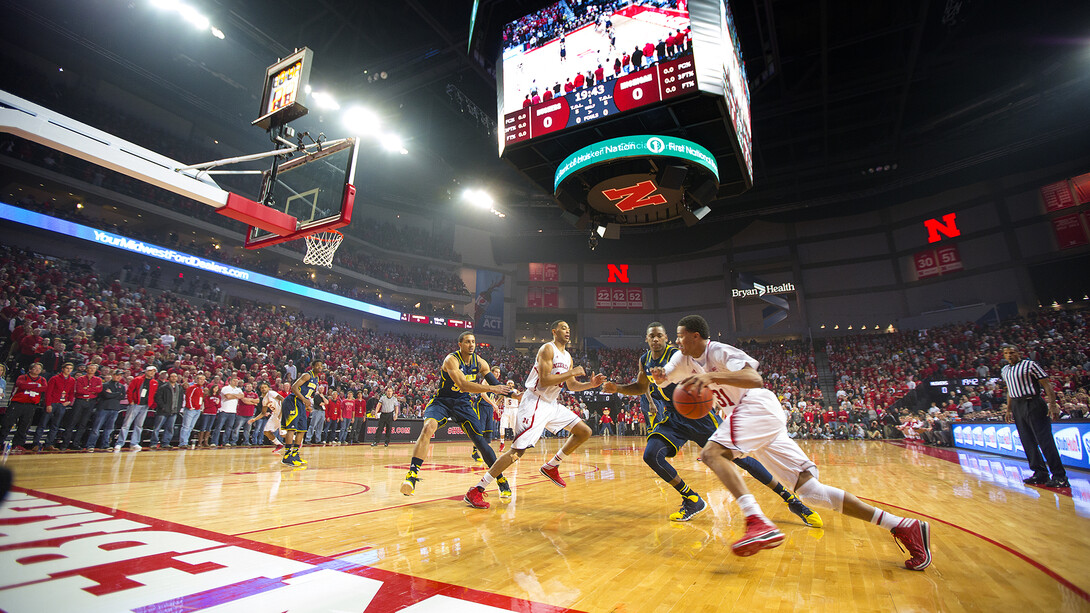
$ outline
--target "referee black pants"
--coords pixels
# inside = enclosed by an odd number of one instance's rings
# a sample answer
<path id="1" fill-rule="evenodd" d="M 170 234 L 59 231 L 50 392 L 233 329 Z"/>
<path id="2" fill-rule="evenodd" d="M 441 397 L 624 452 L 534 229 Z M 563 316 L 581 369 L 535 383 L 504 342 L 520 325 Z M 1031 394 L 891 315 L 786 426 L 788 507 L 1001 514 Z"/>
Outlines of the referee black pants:
<path id="1" fill-rule="evenodd" d="M 1066 479 L 1066 472 L 1054 441 L 1046 402 L 1040 397 L 1026 399 L 1011 398 L 1010 403 L 1011 411 L 1030 467 L 1036 477 L 1047 477 L 1050 469 L 1053 479 Z"/>
<path id="2" fill-rule="evenodd" d="M 388 445 L 391 437 L 393 425 L 393 412 L 389 413 L 380 413 L 378 425 L 376 429 L 375 436 L 372 444 L 377 444 L 379 439 L 380 432 L 385 431 L 385 439 L 384 443 Z"/>

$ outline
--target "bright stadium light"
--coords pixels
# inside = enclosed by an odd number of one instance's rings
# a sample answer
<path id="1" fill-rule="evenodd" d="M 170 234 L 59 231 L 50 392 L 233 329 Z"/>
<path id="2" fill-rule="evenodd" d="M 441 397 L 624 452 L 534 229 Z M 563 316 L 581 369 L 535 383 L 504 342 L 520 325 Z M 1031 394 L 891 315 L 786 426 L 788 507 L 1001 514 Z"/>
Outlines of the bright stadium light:
<path id="1" fill-rule="evenodd" d="M 483 189 L 466 189 L 463 193 L 463 200 L 476 207 L 487 210 L 491 209 L 494 202 L 491 196 L 486 192 Z"/>
<path id="2" fill-rule="evenodd" d="M 399 152 L 403 150 L 403 144 L 401 139 L 398 135 L 390 133 L 386 133 L 379 139 L 384 149 L 391 152 Z"/>
<path id="3" fill-rule="evenodd" d="M 221 40 L 225 40 L 225 34 L 218 28 L 213 26 L 211 29 L 212 35 Z"/>
<path id="4" fill-rule="evenodd" d="M 340 106 L 332 96 L 326 92 L 314 91 L 316 92 L 311 93 L 311 99 L 313 99 L 317 107 L 323 110 L 339 110 Z"/>
<path id="5" fill-rule="evenodd" d="M 346 129 L 358 136 L 368 136 L 377 134 L 380 126 L 380 121 L 375 113 L 367 109 L 359 107 L 354 107 L 347 110 L 342 117 L 342 121 Z"/>
<path id="6" fill-rule="evenodd" d="M 210 23 L 209 19 L 201 14 L 195 8 L 183 4 L 176 9 L 182 17 L 184 19 L 193 25 L 199 30 L 205 30 L 210 28 Z"/>

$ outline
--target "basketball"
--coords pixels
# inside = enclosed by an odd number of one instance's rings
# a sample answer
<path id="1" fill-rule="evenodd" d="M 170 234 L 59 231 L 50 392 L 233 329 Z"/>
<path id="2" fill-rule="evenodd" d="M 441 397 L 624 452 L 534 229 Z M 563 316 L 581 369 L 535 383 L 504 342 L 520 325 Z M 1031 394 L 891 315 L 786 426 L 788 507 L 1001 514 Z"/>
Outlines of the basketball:
<path id="1" fill-rule="evenodd" d="M 673 392 L 672 401 L 676 410 L 683 416 L 690 419 L 699 419 L 707 415 L 714 408 L 714 396 L 709 388 L 704 387 L 699 394 L 694 394 L 691 387 L 678 385 Z"/>

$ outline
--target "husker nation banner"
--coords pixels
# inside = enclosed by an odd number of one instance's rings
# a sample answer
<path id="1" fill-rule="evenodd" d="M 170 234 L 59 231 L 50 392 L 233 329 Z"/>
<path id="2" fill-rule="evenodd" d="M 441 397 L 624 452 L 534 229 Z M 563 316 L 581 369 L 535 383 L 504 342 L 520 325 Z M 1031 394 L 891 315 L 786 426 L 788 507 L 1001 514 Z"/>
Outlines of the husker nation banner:
<path id="1" fill-rule="evenodd" d="M 477 274 L 476 289 L 477 293 L 473 305 L 474 311 L 473 315 L 474 331 L 479 334 L 487 334 L 501 336 L 503 332 L 504 290 L 505 277 L 503 273 L 482 270 L 478 269 Z"/>

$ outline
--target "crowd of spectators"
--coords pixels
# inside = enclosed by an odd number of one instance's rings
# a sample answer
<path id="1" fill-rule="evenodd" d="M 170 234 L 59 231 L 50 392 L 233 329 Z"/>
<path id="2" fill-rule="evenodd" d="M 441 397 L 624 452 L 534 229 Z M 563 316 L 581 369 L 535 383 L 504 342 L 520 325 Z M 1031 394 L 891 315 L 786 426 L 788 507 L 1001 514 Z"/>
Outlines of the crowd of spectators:
<path id="1" fill-rule="evenodd" d="M 305 317 L 266 305 L 243 309 L 211 301 L 198 304 L 169 291 L 160 292 L 126 285 L 118 278 L 101 278 L 89 262 L 42 257 L 29 251 L 0 247 L 0 287 L 6 288 L 0 311 L 0 351 L 13 375 L 25 374 L 36 363 L 40 363 L 46 380 L 59 373 L 65 363 L 71 363 L 78 377 L 93 363 L 101 376 L 117 372 L 125 384 L 154 367 L 162 380 L 174 375 L 185 386 L 204 376 L 209 394 L 237 377 L 240 387 L 257 388 L 262 382 L 279 391 L 313 360 L 323 360 L 328 366 L 328 390 L 355 397 L 362 393 L 365 401 L 391 386 L 401 401 L 404 416 L 418 417 L 438 382 L 437 366 L 454 345 L 430 336 L 384 334 Z"/>

